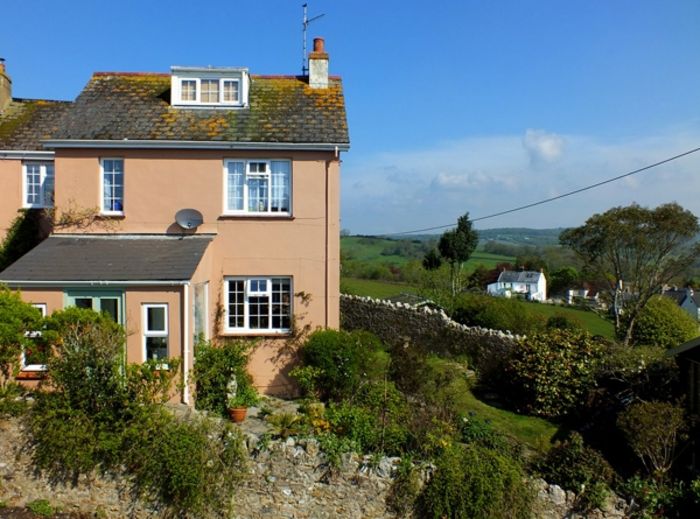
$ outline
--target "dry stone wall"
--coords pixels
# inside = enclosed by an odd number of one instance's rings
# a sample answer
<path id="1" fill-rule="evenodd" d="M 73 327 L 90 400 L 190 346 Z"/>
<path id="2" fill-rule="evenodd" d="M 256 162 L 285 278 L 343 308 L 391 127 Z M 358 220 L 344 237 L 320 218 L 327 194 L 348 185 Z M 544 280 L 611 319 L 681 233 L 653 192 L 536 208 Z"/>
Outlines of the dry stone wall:
<path id="1" fill-rule="evenodd" d="M 509 332 L 466 326 L 451 320 L 442 310 L 425 307 L 414 308 L 410 305 L 365 297 L 346 295 L 341 295 L 340 303 L 341 315 L 341 327 L 346 330 L 364 329 L 373 333 L 393 348 L 415 348 L 426 353 L 432 353 L 444 356 L 467 355 L 471 360 L 472 366 L 482 374 L 488 374 L 498 367 L 499 363 L 522 337 Z"/>

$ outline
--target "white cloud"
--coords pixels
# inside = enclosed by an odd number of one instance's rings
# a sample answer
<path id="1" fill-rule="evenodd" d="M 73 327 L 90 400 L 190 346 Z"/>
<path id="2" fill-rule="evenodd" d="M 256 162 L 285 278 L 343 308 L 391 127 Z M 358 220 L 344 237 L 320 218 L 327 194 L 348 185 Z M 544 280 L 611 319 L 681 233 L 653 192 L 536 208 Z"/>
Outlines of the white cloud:
<path id="1" fill-rule="evenodd" d="M 613 142 L 590 136 L 553 134 L 541 131 L 535 139 L 530 131 L 529 142 L 540 158 L 533 159 L 533 151 L 523 145 L 529 134 L 465 138 L 418 150 L 394 151 L 368 156 L 355 149 L 344 159 L 341 190 L 343 227 L 357 233 L 391 233 L 452 223 L 467 210 L 472 218 L 486 216 L 558 195 L 620 175 L 695 147 L 700 140 L 700 131 L 691 133 L 652 136 Z M 679 160 L 576 195 L 505 216 L 477 222 L 477 227 L 483 228 L 511 226 L 540 228 L 579 225 L 594 213 L 634 202 L 649 206 L 675 201 L 700 216 L 700 152 Z"/>
<path id="2" fill-rule="evenodd" d="M 545 130 L 527 129 L 523 138 L 523 144 L 530 156 L 532 163 L 537 164 L 542 162 L 549 163 L 554 162 L 562 156 L 564 149 L 565 139 L 556 134 L 543 131 Z"/>

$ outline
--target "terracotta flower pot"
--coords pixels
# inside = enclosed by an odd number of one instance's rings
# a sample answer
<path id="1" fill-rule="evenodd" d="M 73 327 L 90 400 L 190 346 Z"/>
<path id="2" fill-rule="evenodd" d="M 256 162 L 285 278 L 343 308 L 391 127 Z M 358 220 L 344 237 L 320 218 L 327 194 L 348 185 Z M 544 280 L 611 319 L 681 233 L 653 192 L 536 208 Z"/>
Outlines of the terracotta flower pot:
<path id="1" fill-rule="evenodd" d="M 246 417 L 247 412 L 247 408 L 243 407 L 239 407 L 237 408 L 229 408 L 228 411 L 231 420 L 235 423 L 240 423 L 244 421 Z"/>

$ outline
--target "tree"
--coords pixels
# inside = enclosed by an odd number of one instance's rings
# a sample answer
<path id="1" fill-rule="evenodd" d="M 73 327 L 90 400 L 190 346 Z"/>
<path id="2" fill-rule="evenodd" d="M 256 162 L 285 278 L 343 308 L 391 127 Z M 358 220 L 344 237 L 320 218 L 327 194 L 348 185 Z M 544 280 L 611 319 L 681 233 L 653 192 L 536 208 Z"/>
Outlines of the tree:
<path id="1" fill-rule="evenodd" d="M 660 291 L 661 287 L 693 263 L 700 251 L 700 243 L 690 244 L 700 230 L 697 216 L 675 203 L 668 203 L 651 210 L 635 204 L 627 207 L 617 207 L 589 218 L 583 226 L 564 231 L 560 236 L 561 244 L 571 247 L 598 276 L 606 281 L 606 288 L 614 305 L 616 329 L 626 345 L 630 343 L 637 317 L 652 296 Z"/>
<path id="2" fill-rule="evenodd" d="M 472 229 L 472 224 L 469 218 L 469 214 L 466 212 L 464 216 L 459 217 L 456 229 L 447 230 L 441 237 L 438 243 L 438 249 L 442 257 L 450 266 L 451 289 L 453 298 L 461 289 L 461 282 L 460 275 L 463 263 L 467 261 L 478 244 L 478 235 L 476 231 Z"/>
<path id="3" fill-rule="evenodd" d="M 633 404 L 618 417 L 617 424 L 625 435 L 631 448 L 640 459 L 650 475 L 662 481 L 673 464 L 675 447 L 679 436 L 686 428 L 683 413 L 683 409 L 679 406 L 666 402 L 651 401 L 653 402 L 638 402 Z"/>
<path id="4" fill-rule="evenodd" d="M 439 254 L 435 249 L 432 249 L 425 254 L 422 263 L 423 267 L 427 270 L 432 271 L 439 269 L 442 264 L 442 260 Z"/>
<path id="5" fill-rule="evenodd" d="M 630 340 L 633 345 L 661 346 L 666 349 L 672 348 L 699 335 L 698 323 L 685 311 L 677 305 L 675 301 L 668 297 L 658 295 L 651 298 L 645 307 L 640 312 Z"/>

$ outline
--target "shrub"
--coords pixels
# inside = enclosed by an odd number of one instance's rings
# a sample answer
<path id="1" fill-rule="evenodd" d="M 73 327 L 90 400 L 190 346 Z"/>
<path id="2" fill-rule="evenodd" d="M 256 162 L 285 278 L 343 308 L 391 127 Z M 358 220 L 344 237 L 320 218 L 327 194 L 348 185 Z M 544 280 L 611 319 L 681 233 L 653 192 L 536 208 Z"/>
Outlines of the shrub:
<path id="1" fill-rule="evenodd" d="M 520 466 L 515 462 L 507 457 L 485 448 L 475 445 L 456 445 L 444 450 L 435 462 L 435 472 L 418 499 L 417 506 L 419 516 L 427 518 L 483 519 L 510 518 L 529 518 L 533 494 L 525 481 L 525 476 Z"/>
<path id="2" fill-rule="evenodd" d="M 419 474 L 410 457 L 403 457 L 399 464 L 386 500 L 388 508 L 392 511 L 399 517 L 405 517 L 413 508 L 421 489 Z"/>
<path id="3" fill-rule="evenodd" d="M 675 447 L 680 434 L 686 429 L 683 407 L 666 402 L 636 402 L 619 415 L 617 423 L 619 428 L 623 431 L 631 448 L 643 464 L 648 474 L 658 479 L 662 480 L 673 464 Z"/>
<path id="4" fill-rule="evenodd" d="M 21 352 L 23 347 L 31 345 L 31 338 L 26 336 L 26 332 L 38 329 L 41 318 L 40 311 L 21 300 L 19 293 L 0 287 L 0 387 L 5 386 L 18 366 Z"/>
<path id="5" fill-rule="evenodd" d="M 546 330 L 556 329 L 565 330 L 580 331 L 584 330 L 584 327 L 580 320 L 561 314 L 555 314 L 547 319 L 546 326 Z"/>
<path id="6" fill-rule="evenodd" d="M 214 412 L 222 416 L 227 416 L 227 410 L 229 406 L 228 398 L 231 380 L 235 380 L 237 396 L 245 395 L 248 402 L 254 401 L 257 397 L 251 377 L 246 369 L 248 361 L 248 354 L 251 344 L 243 341 L 225 341 L 218 345 L 205 341 L 200 341 L 195 348 L 195 360 L 193 375 L 196 385 L 196 408 Z"/>
<path id="7" fill-rule="evenodd" d="M 382 378 L 387 369 L 389 358 L 382 343 L 373 334 L 363 331 L 350 332 L 331 330 L 321 330 L 311 334 L 301 351 L 303 364 L 322 370 L 316 379 L 316 389 L 323 400 L 332 400 L 341 401 L 352 397 L 363 382 L 370 380 L 378 380 Z"/>
<path id="8" fill-rule="evenodd" d="M 567 490 L 577 493 L 579 498 L 578 507 L 584 511 L 601 507 L 610 491 L 609 487 L 615 481 L 615 472 L 602 455 L 598 452 L 585 444 L 580 434 L 572 432 L 568 438 L 562 442 L 557 442 L 540 460 L 535 463 L 535 469 L 550 483 L 556 484 Z"/>
<path id="9" fill-rule="evenodd" d="M 461 441 L 468 444 L 475 444 L 500 453 L 504 455 L 517 457 L 521 456 L 520 447 L 512 442 L 504 435 L 495 429 L 489 420 L 479 418 L 475 413 L 471 413 L 467 416 L 463 416 L 459 422 L 459 432 Z"/>
<path id="10" fill-rule="evenodd" d="M 55 511 L 49 501 L 44 499 L 39 499 L 27 503 L 26 508 L 30 510 L 34 515 L 42 517 L 51 517 L 54 515 Z"/>
<path id="11" fill-rule="evenodd" d="M 602 357 L 602 349 L 587 333 L 555 329 L 548 332 L 527 337 L 515 348 L 507 362 L 506 375 L 510 392 L 509 396 L 516 402 L 518 409 L 533 414 L 548 417 L 562 416 L 574 408 L 596 382 L 595 376 Z"/>
<path id="12" fill-rule="evenodd" d="M 689 314 L 677 305 L 675 301 L 668 297 L 662 296 L 653 296 L 637 315 L 632 333 L 631 344 L 636 345 L 659 346 L 667 349 L 672 348 L 697 336 L 700 331 L 698 324 Z"/>
<path id="13" fill-rule="evenodd" d="M 527 335 L 543 331 L 545 327 L 545 318 L 526 305 L 514 299 L 473 294 L 463 294 L 458 299 L 452 317 L 455 321 L 472 326 L 480 326 L 486 328 L 507 331 L 518 334 Z"/>
<path id="14" fill-rule="evenodd" d="M 21 416 L 28 408 L 28 404 L 24 397 L 25 390 L 20 384 L 14 383 L 9 383 L 3 387 L 0 385 L 0 418 L 11 416 Z"/>
<path id="15" fill-rule="evenodd" d="M 672 512 L 683 494 L 682 484 L 676 483 L 665 484 L 653 479 L 643 479 L 637 475 L 624 482 L 619 490 L 631 503 L 631 512 L 630 516 L 636 519 L 648 519 L 668 517 L 692 517 L 687 515 L 677 515 Z"/>

